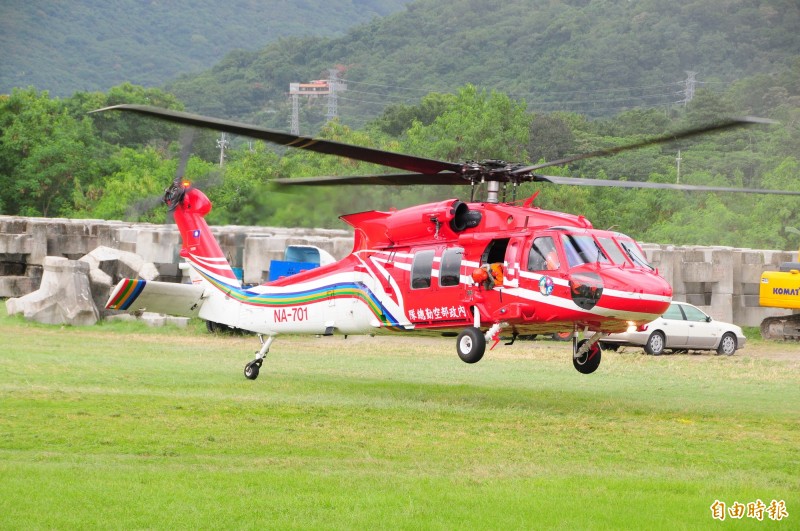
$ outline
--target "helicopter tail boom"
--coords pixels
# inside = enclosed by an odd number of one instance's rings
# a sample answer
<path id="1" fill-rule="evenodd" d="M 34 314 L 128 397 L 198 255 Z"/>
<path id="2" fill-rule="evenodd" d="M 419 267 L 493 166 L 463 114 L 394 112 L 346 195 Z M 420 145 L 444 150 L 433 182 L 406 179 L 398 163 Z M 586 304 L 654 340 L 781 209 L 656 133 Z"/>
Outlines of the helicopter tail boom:
<path id="1" fill-rule="evenodd" d="M 183 317 L 196 317 L 203 302 L 205 289 L 200 286 L 126 278 L 121 280 L 113 290 L 106 305 L 106 309 L 134 312 L 145 311 Z"/>

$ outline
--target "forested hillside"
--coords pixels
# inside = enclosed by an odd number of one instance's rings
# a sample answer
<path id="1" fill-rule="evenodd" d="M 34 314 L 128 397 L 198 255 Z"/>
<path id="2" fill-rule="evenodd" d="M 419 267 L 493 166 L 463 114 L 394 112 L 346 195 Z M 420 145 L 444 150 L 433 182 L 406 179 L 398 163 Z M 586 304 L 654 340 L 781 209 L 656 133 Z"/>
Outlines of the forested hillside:
<path id="1" fill-rule="evenodd" d="M 145 86 L 160 86 L 179 74 L 208 68 L 232 50 L 256 50 L 282 36 L 328 36 L 342 33 L 352 26 L 398 10 L 410 0 L 328 0 L 324 2 L 281 0 L 228 0 L 224 2 L 200 2 L 188 0 L 78 0 L 62 1 L 40 0 L 2 0 L 0 6 L 0 93 L 9 93 L 12 87 L 32 87 L 65 97 L 79 90 L 106 90 L 127 80 Z"/>
<path id="2" fill-rule="evenodd" d="M 78 92 L 65 99 L 37 89 L 22 89 L 0 99 L 0 214 L 13 214 L 164 221 L 165 214 L 157 199 L 179 168 L 179 128 L 121 113 L 86 114 L 93 109 L 124 102 L 190 110 L 287 130 L 289 107 L 285 93 L 289 83 L 317 78 L 339 64 L 348 87 L 339 97 L 340 119 L 324 125 L 325 99 L 302 102 L 301 130 L 339 141 L 449 161 L 493 159 L 532 163 L 624 144 L 733 115 L 755 115 L 773 119 L 775 123 L 548 169 L 549 174 L 605 179 L 800 190 L 800 51 L 797 44 L 798 6 L 792 1 L 720 0 L 661 4 L 653 0 L 561 2 L 538 0 L 494 4 L 485 0 L 419 1 L 404 11 L 357 28 L 340 38 L 284 39 L 257 52 L 238 51 L 202 74 L 184 77 L 161 89 L 123 83 L 105 92 Z M 208 219 L 213 223 L 341 227 L 338 216 L 346 212 L 407 206 L 425 201 L 470 196 L 468 187 L 347 187 L 308 189 L 292 194 L 269 186 L 276 177 L 369 174 L 387 169 L 231 137 L 220 168 L 219 133 L 206 131 L 196 135 L 185 175 L 207 191 L 215 206 Z M 788 197 L 524 185 L 517 198 L 540 192 L 535 205 L 585 216 L 600 228 L 612 227 L 644 241 L 796 249 L 800 243 L 791 228 L 800 228 L 798 199 Z M 688 68 L 698 72 L 694 92 L 681 82 Z"/>
<path id="3" fill-rule="evenodd" d="M 800 4 L 795 0 L 683 0 L 665 3 L 659 0 L 521 0 L 501 2 L 490 0 L 417 0 L 399 12 L 352 29 L 345 36 L 331 39 L 314 38 L 283 40 L 254 53 L 235 52 L 210 70 L 195 76 L 185 76 L 169 86 L 192 110 L 256 120 L 277 127 L 288 128 L 289 106 L 285 93 L 290 82 L 315 79 L 337 64 L 345 65 L 348 90 L 340 95 L 339 108 L 342 122 L 359 127 L 393 103 L 413 103 L 430 91 L 448 92 L 467 83 L 504 92 L 527 101 L 531 110 L 548 112 L 563 110 L 594 116 L 609 116 L 633 107 L 666 107 L 686 98 L 687 71 L 696 71 L 697 86 L 723 91 L 740 78 L 785 69 L 800 52 Z M 301 123 L 320 125 L 326 110 L 307 106 Z"/>

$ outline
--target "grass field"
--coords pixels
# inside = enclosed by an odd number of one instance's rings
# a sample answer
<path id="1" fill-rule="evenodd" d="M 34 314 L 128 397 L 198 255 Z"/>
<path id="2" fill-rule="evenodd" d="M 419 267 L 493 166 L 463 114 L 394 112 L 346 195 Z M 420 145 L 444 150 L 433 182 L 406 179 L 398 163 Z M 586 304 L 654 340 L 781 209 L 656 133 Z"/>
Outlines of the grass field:
<path id="1" fill-rule="evenodd" d="M 241 371 L 258 345 L 254 337 L 213 337 L 200 329 L 148 329 L 132 323 L 82 328 L 41 326 L 8 317 L 0 306 L 0 528 L 268 528 L 599 529 L 694 529 L 721 525 L 711 518 L 710 504 L 783 500 L 789 516 L 780 521 L 726 518 L 723 527 L 798 528 L 800 505 L 800 346 L 753 344 L 733 357 L 703 355 L 643 356 L 639 350 L 605 354 L 599 371 L 587 377 L 574 371 L 566 343 L 527 342 L 501 346 L 472 367 L 457 360 L 453 339 L 407 336 L 331 338 L 279 337 L 256 381 L 245 380 Z"/>

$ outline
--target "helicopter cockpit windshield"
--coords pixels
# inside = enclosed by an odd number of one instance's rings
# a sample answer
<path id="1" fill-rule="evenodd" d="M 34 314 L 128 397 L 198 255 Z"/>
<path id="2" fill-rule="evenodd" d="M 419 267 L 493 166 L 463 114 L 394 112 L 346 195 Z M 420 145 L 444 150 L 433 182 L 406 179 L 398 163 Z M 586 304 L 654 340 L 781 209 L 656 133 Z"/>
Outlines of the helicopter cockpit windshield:
<path id="1" fill-rule="evenodd" d="M 569 232 L 561 235 L 561 240 L 565 255 L 570 268 L 588 264 L 610 264 L 626 266 L 632 265 L 649 270 L 654 268 L 649 264 L 636 243 L 628 237 L 617 233 L 608 233 L 608 235 Z"/>
<path id="2" fill-rule="evenodd" d="M 589 263 L 612 263 L 595 239 L 590 235 L 586 234 L 584 235 L 567 233 L 562 235 L 562 243 L 567 260 L 570 268 Z"/>

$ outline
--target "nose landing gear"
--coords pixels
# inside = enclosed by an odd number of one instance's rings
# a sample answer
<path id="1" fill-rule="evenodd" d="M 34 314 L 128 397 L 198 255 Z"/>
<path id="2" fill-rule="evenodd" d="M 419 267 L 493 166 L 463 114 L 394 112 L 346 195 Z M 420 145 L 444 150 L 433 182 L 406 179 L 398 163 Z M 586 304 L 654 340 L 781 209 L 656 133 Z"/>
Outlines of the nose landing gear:
<path id="1" fill-rule="evenodd" d="M 603 334 L 599 332 L 594 334 L 591 338 L 578 341 L 573 337 L 573 364 L 576 370 L 583 374 L 589 374 L 594 372 L 599 366 L 601 359 L 602 350 L 599 341 Z"/>
<path id="2" fill-rule="evenodd" d="M 251 380 L 255 380 L 258 376 L 260 368 L 263 362 L 263 359 L 256 359 L 248 363 L 247 363 L 244 369 L 244 373 L 245 377 Z"/>

